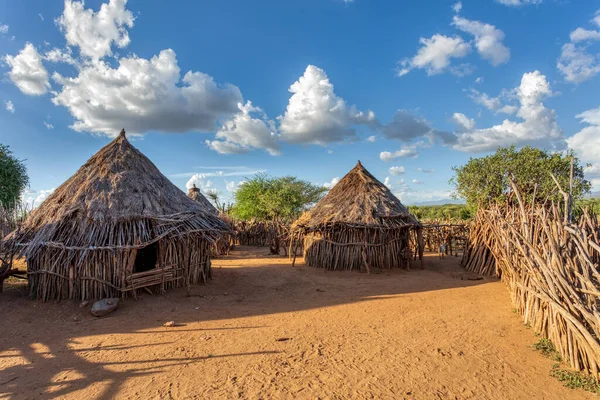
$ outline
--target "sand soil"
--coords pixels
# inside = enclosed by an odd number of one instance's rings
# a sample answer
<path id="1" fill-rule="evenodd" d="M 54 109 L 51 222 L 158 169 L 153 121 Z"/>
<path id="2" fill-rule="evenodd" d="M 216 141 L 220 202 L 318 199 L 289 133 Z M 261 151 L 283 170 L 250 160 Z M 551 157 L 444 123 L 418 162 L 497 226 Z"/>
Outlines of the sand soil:
<path id="1" fill-rule="evenodd" d="M 124 301 L 116 312 L 98 320 L 74 302 L 42 303 L 28 299 L 22 287 L 10 284 L 0 296 L 2 309 L 0 351 L 0 398 L 145 399 L 287 398 L 336 399 L 577 399 L 594 398 L 590 393 L 565 388 L 549 374 L 553 362 L 531 349 L 537 339 L 513 311 L 507 290 L 496 279 L 467 280 L 455 257 L 438 258 L 434 254 L 426 256 L 426 269 L 398 270 L 373 273 L 327 272 L 298 265 L 293 269 L 285 257 L 268 257 L 264 248 L 239 247 L 231 256 L 213 260 L 213 280 L 206 285 L 193 286 L 190 298 L 183 289 L 160 296 L 144 295 Z M 177 327 L 163 327 L 167 321 L 176 321 Z"/>

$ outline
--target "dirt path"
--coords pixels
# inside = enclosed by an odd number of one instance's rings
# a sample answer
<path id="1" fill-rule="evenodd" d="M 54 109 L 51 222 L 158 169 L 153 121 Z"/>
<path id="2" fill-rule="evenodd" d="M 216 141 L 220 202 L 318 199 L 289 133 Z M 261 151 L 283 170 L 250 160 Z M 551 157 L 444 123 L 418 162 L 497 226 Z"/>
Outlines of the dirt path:
<path id="1" fill-rule="evenodd" d="M 129 298 L 115 313 L 97 320 L 71 302 L 44 304 L 27 299 L 20 288 L 8 288 L 0 297 L 2 320 L 0 347 L 0 398 L 71 398 L 75 399 L 126 398 L 240 398 L 515 399 L 593 399 L 592 394 L 567 389 L 549 375 L 552 362 L 530 349 L 536 338 L 512 311 L 508 293 L 500 282 L 488 278 L 478 281 L 462 280 L 457 258 L 448 257 L 440 261 L 434 254 L 426 258 L 426 270 L 394 271 L 369 274 L 321 271 L 301 266 L 292 269 L 286 259 L 262 256 L 269 251 L 263 248 L 241 248 L 228 258 L 214 260 L 213 280 L 207 285 L 194 287 L 190 298 L 181 290 L 161 296 L 143 296 L 137 301 Z M 161 324 L 172 319 L 181 325 L 168 329 Z"/>

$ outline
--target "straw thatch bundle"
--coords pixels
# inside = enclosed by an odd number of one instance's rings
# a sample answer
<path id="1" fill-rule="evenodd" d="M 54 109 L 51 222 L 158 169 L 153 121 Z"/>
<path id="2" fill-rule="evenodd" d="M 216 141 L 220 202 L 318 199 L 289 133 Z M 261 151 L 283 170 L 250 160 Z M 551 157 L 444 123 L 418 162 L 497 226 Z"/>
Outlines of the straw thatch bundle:
<path id="1" fill-rule="evenodd" d="M 410 241 L 410 231 L 414 229 L 421 234 L 421 225 L 391 192 L 388 188 L 367 171 L 359 161 L 355 167 L 311 210 L 303 214 L 292 226 L 294 241 L 302 237 L 304 241 L 304 257 L 307 265 L 332 270 L 360 270 L 364 267 L 368 272 L 370 267 L 380 268 L 407 267 L 412 256 Z M 422 246 L 418 245 L 418 254 L 422 256 Z"/>
<path id="2" fill-rule="evenodd" d="M 33 212 L 18 231 L 13 232 L 7 239 L 19 246 L 19 254 L 26 257 L 31 295 L 45 301 L 53 299 L 88 299 L 124 295 L 145 286 L 160 290 L 203 282 L 210 277 L 210 247 L 228 228 L 218 217 L 190 199 L 161 173 L 151 161 L 129 143 L 123 130 L 120 135 L 86 162 L 77 173 L 64 183 Z"/>
<path id="3" fill-rule="evenodd" d="M 211 204 L 209 200 L 202 194 L 199 188 L 198 189 L 194 183 L 192 187 L 188 191 L 188 197 L 193 200 L 200 204 L 200 205 L 206 212 L 211 213 L 215 215 L 219 215 L 219 212 L 216 207 Z"/>

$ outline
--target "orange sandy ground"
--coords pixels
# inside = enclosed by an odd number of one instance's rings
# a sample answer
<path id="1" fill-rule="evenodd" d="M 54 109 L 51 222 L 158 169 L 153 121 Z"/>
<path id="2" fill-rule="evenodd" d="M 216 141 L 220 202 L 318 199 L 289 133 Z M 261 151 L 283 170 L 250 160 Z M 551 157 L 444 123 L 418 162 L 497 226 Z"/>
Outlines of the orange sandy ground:
<path id="1" fill-rule="evenodd" d="M 214 260 L 213 280 L 208 284 L 193 287 L 190 298 L 183 289 L 160 296 L 142 295 L 138 300 L 128 299 L 113 314 L 97 320 L 74 302 L 45 303 L 29 300 L 22 286 L 8 285 L 0 296 L 2 308 L 0 351 L 0 398 L 71 398 L 75 399 L 120 398 L 164 399 L 197 398 L 248 398 L 505 399 L 570 399 L 593 398 L 588 392 L 567 389 L 549 375 L 552 361 L 531 350 L 537 339 L 513 311 L 508 294 L 502 283 L 491 278 L 475 281 L 460 279 L 466 275 L 458 266 L 458 258 L 448 257 L 440 261 L 434 253 L 426 257 L 426 269 L 398 270 L 375 273 L 327 272 L 300 265 L 293 269 L 285 257 L 267 257 L 265 248 L 241 247 L 226 258 Z M 170 328 L 161 326 L 171 319 L 180 325 Z"/>

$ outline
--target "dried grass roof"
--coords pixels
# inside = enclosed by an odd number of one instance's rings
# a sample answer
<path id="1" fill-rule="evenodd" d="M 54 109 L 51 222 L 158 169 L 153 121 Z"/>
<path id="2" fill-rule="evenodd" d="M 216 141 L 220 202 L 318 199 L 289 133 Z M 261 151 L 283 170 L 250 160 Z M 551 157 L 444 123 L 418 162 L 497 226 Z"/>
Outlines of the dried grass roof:
<path id="1" fill-rule="evenodd" d="M 193 187 L 188 190 L 188 197 L 201 205 L 206 211 L 219 216 L 219 212 L 215 206 L 201 193 L 200 189 L 195 186 L 195 183 Z"/>
<path id="2" fill-rule="evenodd" d="M 317 203 L 315 207 L 302 215 L 292 226 L 297 229 L 317 230 L 323 227 L 338 224 L 344 224 L 359 227 L 394 228 L 420 225 L 419 221 L 413 216 L 409 212 L 384 184 L 379 181 L 363 167 L 359 160 L 356 166 L 337 183 L 322 200 Z"/>
<path id="3" fill-rule="evenodd" d="M 32 247 L 51 246 L 61 248 L 80 249 L 92 247 L 139 247 L 166 236 L 193 233 L 203 234 L 210 240 L 220 235 L 220 231 L 228 231 L 227 227 L 217 216 L 210 212 L 201 204 L 190 199 L 157 169 L 155 165 L 129 142 L 123 130 L 120 135 L 92 157 L 70 178 L 59 187 L 32 213 L 19 230 L 9 235 L 8 239 L 30 248 L 23 253 L 31 255 Z"/>

